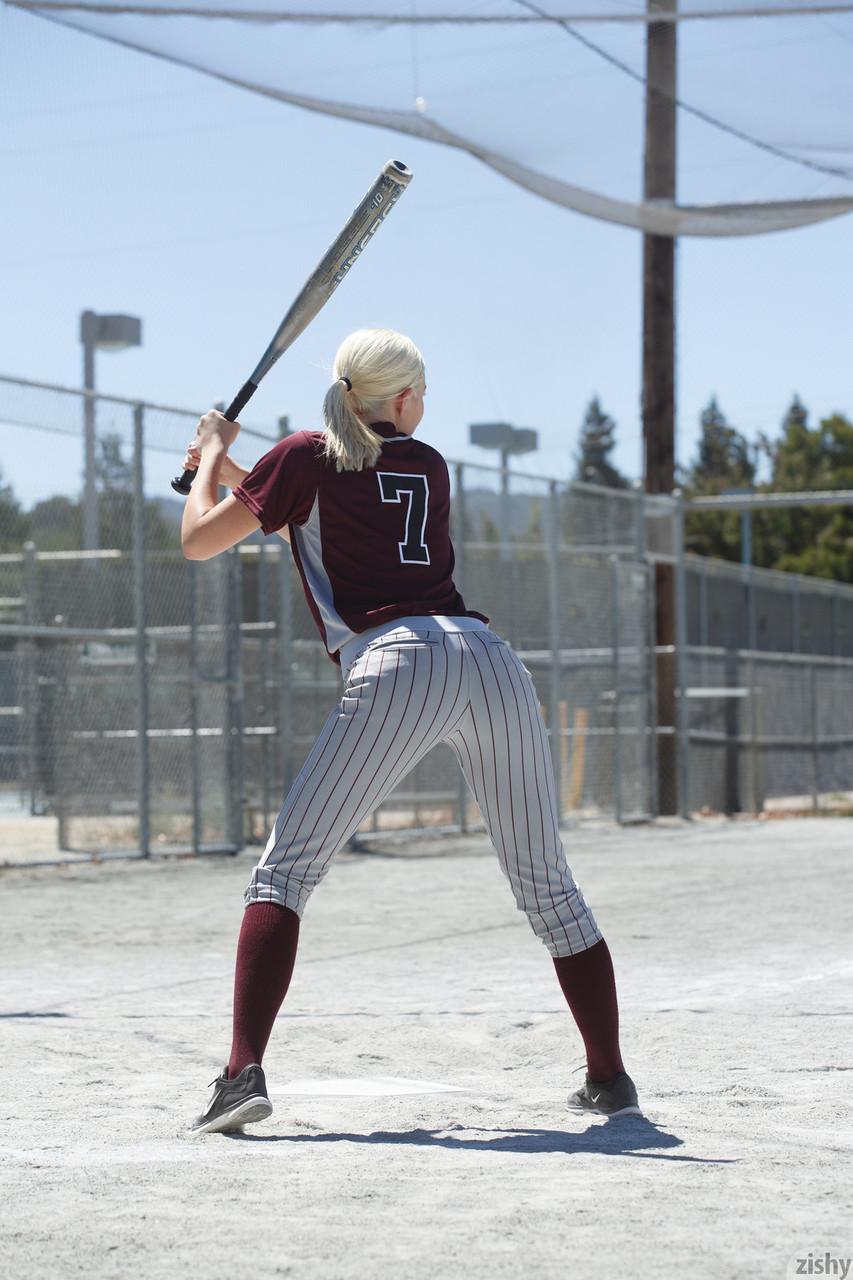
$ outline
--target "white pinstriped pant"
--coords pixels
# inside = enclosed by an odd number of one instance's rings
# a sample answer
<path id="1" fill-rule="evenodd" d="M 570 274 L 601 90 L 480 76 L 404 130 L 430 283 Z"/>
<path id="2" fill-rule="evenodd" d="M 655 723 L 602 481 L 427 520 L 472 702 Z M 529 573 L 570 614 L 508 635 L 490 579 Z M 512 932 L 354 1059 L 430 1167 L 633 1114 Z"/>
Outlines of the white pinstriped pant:
<path id="1" fill-rule="evenodd" d="M 361 823 L 435 744 L 446 742 L 454 752 L 479 807 L 518 906 L 555 958 L 584 950 L 599 941 L 602 936 L 568 865 L 558 830 L 551 755 L 532 679 L 511 647 L 487 627 L 448 632 L 433 619 L 424 618 L 416 626 L 393 623 L 361 651 L 349 671 L 340 705 L 331 713 L 287 797 L 245 894 L 245 903 L 273 901 L 301 915 L 312 891 L 325 875 L 334 856 Z"/>

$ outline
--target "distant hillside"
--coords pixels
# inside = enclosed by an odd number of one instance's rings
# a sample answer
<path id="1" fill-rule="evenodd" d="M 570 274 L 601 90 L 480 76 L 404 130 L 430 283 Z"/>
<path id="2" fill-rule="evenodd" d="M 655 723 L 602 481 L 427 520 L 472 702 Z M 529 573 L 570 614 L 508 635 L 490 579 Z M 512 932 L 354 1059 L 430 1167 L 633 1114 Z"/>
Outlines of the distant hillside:
<path id="1" fill-rule="evenodd" d="M 475 541 L 482 530 L 484 517 L 488 517 L 500 533 L 504 509 L 508 523 L 508 532 L 511 537 L 522 537 L 530 528 L 538 507 L 540 521 L 544 516 L 544 506 L 547 495 L 522 494 L 510 493 L 504 500 L 499 493 L 479 488 L 466 489 L 464 501 L 467 520 Z"/>
<path id="2" fill-rule="evenodd" d="M 159 497 L 150 500 L 162 517 L 168 524 L 180 527 L 184 505 L 183 500 L 169 497 Z"/>

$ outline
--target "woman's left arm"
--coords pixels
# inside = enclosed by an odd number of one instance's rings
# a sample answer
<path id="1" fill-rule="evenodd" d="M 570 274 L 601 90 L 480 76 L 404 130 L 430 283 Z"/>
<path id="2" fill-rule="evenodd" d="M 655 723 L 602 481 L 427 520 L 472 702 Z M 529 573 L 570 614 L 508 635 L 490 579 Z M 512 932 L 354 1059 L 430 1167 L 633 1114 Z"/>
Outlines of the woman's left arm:
<path id="1" fill-rule="evenodd" d="M 229 448 L 239 432 L 239 424 L 230 422 L 218 411 L 210 411 L 200 420 L 196 434 L 196 444 L 202 456 L 184 510 L 181 531 L 182 550 L 188 560 L 207 560 L 241 541 L 261 526 L 260 522 L 240 500 L 229 494 L 222 502 L 218 502 L 219 475 Z"/>

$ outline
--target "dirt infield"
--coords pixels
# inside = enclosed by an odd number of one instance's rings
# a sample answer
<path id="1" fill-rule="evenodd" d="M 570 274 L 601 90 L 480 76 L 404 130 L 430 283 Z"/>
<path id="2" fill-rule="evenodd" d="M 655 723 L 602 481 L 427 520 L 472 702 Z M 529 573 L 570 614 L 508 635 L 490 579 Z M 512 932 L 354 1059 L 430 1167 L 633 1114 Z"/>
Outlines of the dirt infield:
<path id="1" fill-rule="evenodd" d="M 626 1061 L 640 1088 L 645 1118 L 593 1123 L 563 1109 L 582 1054 L 546 953 L 518 913 L 484 839 L 450 840 L 342 858 L 307 909 L 296 976 L 265 1062 L 276 1113 L 245 1137 L 188 1138 L 186 1124 L 203 1105 L 227 1048 L 233 950 L 250 858 L 9 870 L 0 876 L 3 910 L 0 1022 L 6 1094 L 0 1220 L 3 1272 L 11 1277 L 268 1277 L 556 1277 L 784 1277 L 798 1272 L 797 1259 L 853 1258 L 850 1180 L 853 819 L 581 832 L 567 835 L 571 863 L 608 937 L 620 981 Z"/>

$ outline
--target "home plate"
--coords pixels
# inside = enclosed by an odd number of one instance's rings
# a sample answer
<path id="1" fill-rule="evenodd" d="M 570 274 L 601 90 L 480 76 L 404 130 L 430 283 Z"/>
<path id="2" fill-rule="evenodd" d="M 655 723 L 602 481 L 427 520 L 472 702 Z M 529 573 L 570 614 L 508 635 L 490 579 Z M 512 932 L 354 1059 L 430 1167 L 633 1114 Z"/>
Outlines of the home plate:
<path id="1" fill-rule="evenodd" d="M 385 1097 L 398 1095 L 431 1094 L 465 1091 L 461 1088 L 444 1083 L 391 1077 L 373 1077 L 369 1078 L 335 1078 L 294 1080 L 289 1085 L 273 1090 L 274 1096 L 333 1096 L 344 1097 L 367 1096 Z"/>

